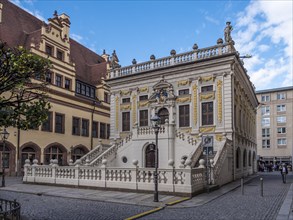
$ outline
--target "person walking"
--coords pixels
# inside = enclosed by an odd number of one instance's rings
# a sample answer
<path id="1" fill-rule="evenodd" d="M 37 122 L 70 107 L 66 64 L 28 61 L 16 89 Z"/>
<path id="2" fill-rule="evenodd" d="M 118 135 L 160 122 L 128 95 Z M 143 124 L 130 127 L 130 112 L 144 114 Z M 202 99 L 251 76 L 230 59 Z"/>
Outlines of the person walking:
<path id="1" fill-rule="evenodd" d="M 281 172 L 283 183 L 286 183 L 286 176 L 288 173 L 288 169 L 286 164 L 284 162 L 282 165 Z"/>

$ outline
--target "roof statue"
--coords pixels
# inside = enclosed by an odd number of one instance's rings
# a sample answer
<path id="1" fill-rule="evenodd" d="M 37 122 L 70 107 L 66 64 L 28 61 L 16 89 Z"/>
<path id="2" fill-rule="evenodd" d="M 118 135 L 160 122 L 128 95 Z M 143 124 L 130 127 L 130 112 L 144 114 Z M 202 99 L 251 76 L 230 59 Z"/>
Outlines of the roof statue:
<path id="1" fill-rule="evenodd" d="M 231 22 L 227 21 L 229 22 L 226 22 L 226 26 L 224 30 L 224 38 L 226 43 L 231 42 L 232 42 L 231 32 L 233 29 L 232 24 L 231 26 Z"/>
<path id="2" fill-rule="evenodd" d="M 119 60 L 117 54 L 116 56 L 116 52 L 114 49 L 111 57 L 111 64 L 112 68 L 117 68 L 118 67 L 119 69 L 120 65 L 118 64 L 119 62 Z"/>

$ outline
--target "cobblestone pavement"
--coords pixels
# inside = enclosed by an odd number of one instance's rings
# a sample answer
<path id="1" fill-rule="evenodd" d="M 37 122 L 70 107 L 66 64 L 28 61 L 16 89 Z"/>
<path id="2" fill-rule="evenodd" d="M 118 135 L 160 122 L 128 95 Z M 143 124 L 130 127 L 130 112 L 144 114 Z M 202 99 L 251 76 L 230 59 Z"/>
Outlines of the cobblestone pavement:
<path id="1" fill-rule="evenodd" d="M 151 207 L 138 206 L 96 201 L 74 199 L 58 197 L 46 196 L 39 196 L 31 194 L 22 193 L 5 191 L 0 191 L 0 198 L 12 200 L 17 198 L 17 201 L 21 203 L 21 208 L 22 220 L 80 220 L 78 219 L 87 220 L 102 220 L 110 219 L 108 220 L 124 219 L 130 216 L 152 209 Z"/>
<path id="2" fill-rule="evenodd" d="M 162 210 L 144 217 L 140 219 L 158 219 L 162 220 L 167 219 L 229 219 L 259 220 L 264 219 L 266 220 L 275 219 L 291 184 L 293 181 L 293 175 L 288 176 L 287 184 L 283 184 L 279 173 L 271 174 L 260 174 L 264 180 L 264 197 L 260 197 L 260 188 L 259 177 L 245 184 L 244 196 L 241 195 L 241 189 L 237 188 L 203 205 L 199 205 L 190 208 L 192 200 L 186 201 L 187 206 L 184 207 L 184 202 L 174 206 L 166 207 Z M 83 220 L 97 219 L 101 220 L 106 219 L 124 219 L 149 210 L 153 209 L 152 207 L 98 201 L 51 196 L 40 194 L 40 195 L 18 192 L 0 190 L 0 198 L 12 200 L 15 199 L 22 204 L 21 212 L 24 220 L 66 220 L 85 219 Z M 204 194 L 200 195 L 204 198 Z"/>
<path id="3" fill-rule="evenodd" d="M 238 188 L 206 204 L 201 206 L 190 208 L 166 208 L 161 211 L 151 214 L 141 219 L 153 219 L 151 220 L 160 219 L 208 219 L 226 219 L 261 220 L 265 220 L 276 219 L 279 210 L 293 180 L 293 176 L 289 174 L 286 184 L 283 184 L 279 173 L 271 174 L 260 174 L 260 177 L 263 177 L 264 183 L 264 196 L 260 197 L 260 183 L 259 178 L 255 178 L 250 182 L 244 185 L 244 195 L 241 195 L 241 189 Z"/>

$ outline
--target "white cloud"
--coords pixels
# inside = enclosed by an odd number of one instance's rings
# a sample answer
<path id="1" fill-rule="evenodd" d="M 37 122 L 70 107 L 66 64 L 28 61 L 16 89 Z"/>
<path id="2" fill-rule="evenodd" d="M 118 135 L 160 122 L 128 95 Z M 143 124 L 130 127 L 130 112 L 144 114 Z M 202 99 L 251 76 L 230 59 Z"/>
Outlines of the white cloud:
<path id="1" fill-rule="evenodd" d="M 21 1 L 19 0 L 12 0 L 12 4 L 13 3 L 20 7 L 24 10 L 31 14 L 39 19 L 43 21 L 47 21 L 46 20 L 43 16 L 41 12 L 37 10 L 33 11 L 30 10 L 23 6 Z M 23 1 L 26 3 L 31 5 L 31 6 L 33 5 L 33 1 L 31 0 L 25 0 L 27 1 Z"/>
<path id="2" fill-rule="evenodd" d="M 206 20 L 217 25 L 219 25 L 219 21 L 218 20 L 213 18 L 209 16 L 205 16 L 205 20 Z"/>
<path id="3" fill-rule="evenodd" d="M 72 33 L 71 35 L 70 33 L 70 37 L 75 40 L 79 42 L 81 42 L 83 39 L 83 37 L 77 34 Z"/>
<path id="4" fill-rule="evenodd" d="M 237 50 L 242 54 L 248 53 L 253 55 L 252 59 L 245 60 L 245 67 L 247 69 L 252 81 L 256 85 L 257 90 L 292 85 L 293 84 L 292 73 L 292 23 L 292 15 L 293 1 L 251 1 L 244 11 L 238 14 L 238 18 L 235 26 L 234 41 L 235 41 Z"/>

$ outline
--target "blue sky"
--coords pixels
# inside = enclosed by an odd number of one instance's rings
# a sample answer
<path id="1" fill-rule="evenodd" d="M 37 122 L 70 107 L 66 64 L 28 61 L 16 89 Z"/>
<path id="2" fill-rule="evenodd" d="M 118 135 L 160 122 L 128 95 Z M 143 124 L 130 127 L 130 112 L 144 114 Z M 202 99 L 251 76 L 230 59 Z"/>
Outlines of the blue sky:
<path id="1" fill-rule="evenodd" d="M 252 58 L 244 60 L 245 66 L 257 90 L 289 86 L 293 85 L 292 49 L 293 39 L 292 21 L 293 1 L 289 0 L 236 1 L 232 0 L 228 1 L 221 0 L 213 1 L 208 0 L 203 1 L 101 1 L 40 0 L 13 0 L 13 2 L 37 17 L 45 21 L 52 16 L 56 9 L 58 14 L 65 13 L 70 16 L 71 25 L 70 36 L 97 53 L 101 55 L 104 48 L 109 55 L 115 49 L 122 66 L 130 65 L 133 58 L 140 62 L 148 61 L 152 53 L 158 58 L 170 55 L 171 48 L 179 53 L 192 50 L 193 43 L 197 43 L 200 49 L 215 45 L 218 38 L 223 38 L 223 32 L 226 21 L 231 21 L 233 26 L 232 38 L 235 42 L 235 46 L 241 55 L 251 54 Z"/>

